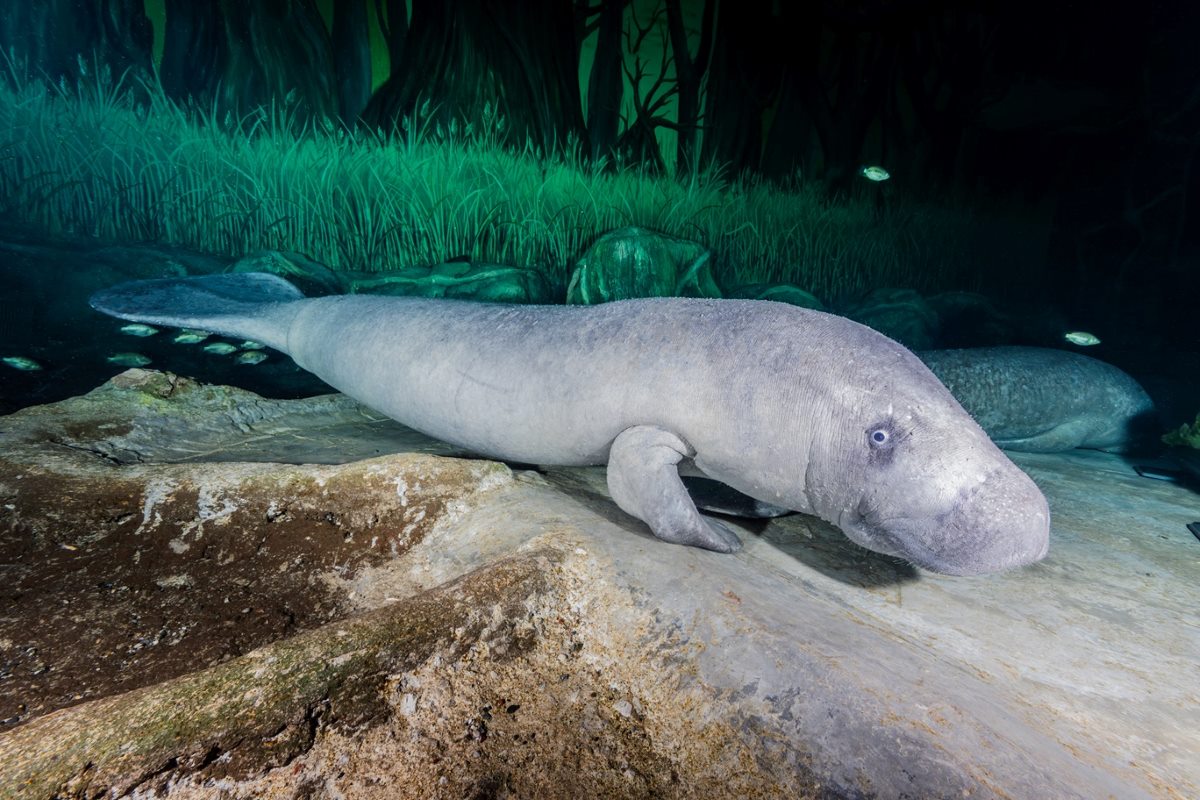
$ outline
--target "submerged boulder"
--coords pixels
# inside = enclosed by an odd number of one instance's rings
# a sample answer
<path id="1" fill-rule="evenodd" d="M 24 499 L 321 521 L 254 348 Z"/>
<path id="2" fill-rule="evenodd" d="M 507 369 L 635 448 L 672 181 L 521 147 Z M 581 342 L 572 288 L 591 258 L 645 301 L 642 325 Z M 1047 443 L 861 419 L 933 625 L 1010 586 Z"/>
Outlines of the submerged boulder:
<path id="1" fill-rule="evenodd" d="M 937 338 L 940 325 L 938 315 L 931 305 L 916 290 L 900 288 L 880 288 L 871 291 L 862 298 L 847 305 L 843 312 L 845 316 L 870 327 L 912 349 L 925 349 L 933 346 Z"/>
<path id="2" fill-rule="evenodd" d="M 0 627 L 0 796 L 15 798 L 126 796 L 196 798 L 661 797 L 1122 797 L 1196 796 L 1200 781 L 1193 675 L 1200 644 L 1191 631 L 1194 538 L 1183 527 L 1195 495 L 1183 487 L 1143 479 L 1108 453 L 1018 454 L 1055 509 L 1054 549 L 1037 567 L 978 579 L 919 574 L 908 564 L 860 549 L 827 523 L 799 514 L 737 525 L 746 547 L 734 556 L 663 543 L 615 507 L 601 467 L 525 470 L 469 459 L 338 396 L 276 401 L 146 370 L 130 370 L 88 396 L 17 412 L 0 424 L 0 553 L 7 603 Z"/>
<path id="3" fill-rule="evenodd" d="M 625 227 L 608 232 L 599 238 L 578 261 L 567 290 L 567 304 L 594 304 L 630 298 L 679 296 L 717 298 L 723 296 L 712 274 L 712 253 L 699 243 L 636 227 Z"/>
<path id="4" fill-rule="evenodd" d="M 526 304 L 543 304 L 553 302 L 548 283 L 538 270 L 507 265 L 463 260 L 447 262 L 430 266 L 409 267 L 385 273 L 353 273 L 347 275 L 346 286 L 350 293 L 447 298 L 491 302 Z"/>
<path id="5" fill-rule="evenodd" d="M 800 307 L 822 311 L 826 310 L 823 304 L 814 294 L 792 284 L 754 283 L 735 287 L 726 292 L 726 297 L 783 302 Z"/>
<path id="6" fill-rule="evenodd" d="M 979 293 L 963 291 L 948 291 L 929 296 L 927 303 L 937 316 L 940 324 L 940 345 L 949 348 L 980 347 L 1010 344 L 1018 339 L 1018 330 L 1013 320 L 999 310 L 990 299 Z"/>
<path id="7" fill-rule="evenodd" d="M 334 270 L 299 253 L 285 251 L 265 250 L 243 257 L 234 264 L 229 271 L 234 273 L 257 272 L 267 272 L 283 278 L 294 284 L 307 296 L 318 296 L 344 293 L 345 289 L 342 279 Z"/>

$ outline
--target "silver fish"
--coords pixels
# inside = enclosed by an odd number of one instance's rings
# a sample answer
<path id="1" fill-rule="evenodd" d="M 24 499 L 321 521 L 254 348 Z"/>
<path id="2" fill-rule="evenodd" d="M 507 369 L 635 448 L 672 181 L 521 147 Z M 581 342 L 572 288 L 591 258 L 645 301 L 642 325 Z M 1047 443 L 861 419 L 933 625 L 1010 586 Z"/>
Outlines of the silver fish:
<path id="1" fill-rule="evenodd" d="M 1073 344 L 1080 346 L 1092 346 L 1100 344 L 1101 340 L 1093 334 L 1085 331 L 1072 331 L 1064 334 L 1064 339 Z"/>
<path id="2" fill-rule="evenodd" d="M 35 361 L 26 357 L 16 356 L 9 356 L 1 359 L 5 365 L 17 370 L 24 371 L 37 371 L 43 369 L 41 365 Z"/>
<path id="3" fill-rule="evenodd" d="M 140 367 L 145 366 L 151 363 L 151 359 L 144 355 L 138 353 L 122 352 L 109 355 L 106 360 L 111 363 L 121 366 L 132 367 Z"/>
<path id="4" fill-rule="evenodd" d="M 131 323 L 121 327 L 120 332 L 124 334 L 139 337 L 146 337 L 156 335 L 159 331 L 157 328 L 147 325 L 139 323 Z"/>
<path id="5" fill-rule="evenodd" d="M 196 344 L 208 338 L 210 334 L 203 331 L 189 330 L 185 330 L 174 336 L 173 342 L 181 344 Z"/>
<path id="6" fill-rule="evenodd" d="M 227 355 L 236 351 L 238 348 L 230 343 L 218 342 L 207 345 L 203 348 L 205 352 L 221 355 Z"/>
<path id="7" fill-rule="evenodd" d="M 236 363 L 247 365 L 255 365 L 263 362 L 268 358 L 268 354 L 260 350 L 249 350 L 241 353 L 235 358 Z"/>

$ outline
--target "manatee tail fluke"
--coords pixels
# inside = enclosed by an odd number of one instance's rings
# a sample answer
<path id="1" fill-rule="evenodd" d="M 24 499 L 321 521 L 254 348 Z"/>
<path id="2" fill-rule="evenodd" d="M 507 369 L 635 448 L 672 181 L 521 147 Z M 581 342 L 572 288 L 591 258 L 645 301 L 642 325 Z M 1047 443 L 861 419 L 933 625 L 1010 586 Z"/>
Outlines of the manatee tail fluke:
<path id="1" fill-rule="evenodd" d="M 94 309 L 121 319 L 172 327 L 198 328 L 222 335 L 253 339 L 285 352 L 288 326 L 299 309 L 292 301 L 304 299 L 304 295 L 288 281 L 268 273 L 237 273 L 181 278 L 157 279 L 127 282 L 96 293 L 88 301 Z"/>

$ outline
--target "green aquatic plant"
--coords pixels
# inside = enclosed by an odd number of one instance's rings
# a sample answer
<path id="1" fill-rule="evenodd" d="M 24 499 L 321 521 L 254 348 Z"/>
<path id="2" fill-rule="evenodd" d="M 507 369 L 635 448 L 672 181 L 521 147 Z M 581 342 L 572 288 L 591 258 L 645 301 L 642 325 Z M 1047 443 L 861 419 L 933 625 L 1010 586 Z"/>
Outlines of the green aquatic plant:
<path id="1" fill-rule="evenodd" d="M 805 183 L 783 186 L 750 179 L 728 180 L 716 168 L 674 179 L 634 168 L 612 172 L 582 159 L 577 146 L 556 154 L 502 146 L 494 112 L 477 123 L 446 128 L 411 119 L 392 135 L 322 123 L 300 124 L 286 105 L 255 109 L 240 119 L 176 105 L 156 86 L 140 87 L 136 94 L 120 81 L 98 74 L 88 86 L 45 85 L 11 64 L 0 78 L 0 213 L 49 234 L 85 234 L 108 240 L 169 242 L 231 257 L 268 249 L 300 252 L 338 271 L 384 272 L 456 258 L 539 269 L 560 297 L 577 260 L 598 237 L 617 227 L 638 226 L 698 242 L 713 252 L 712 272 L 720 284 L 788 283 L 829 299 L 884 285 L 930 290 L 978 287 L 991 268 L 996 284 L 1020 285 L 1012 265 L 1023 264 L 1036 277 L 1036 262 L 972 244 L 977 218 L 959 206 L 891 202 L 885 214 L 864 198 L 833 202 Z"/>
<path id="2" fill-rule="evenodd" d="M 1193 423 L 1180 425 L 1176 430 L 1169 432 L 1162 437 L 1163 443 L 1173 446 L 1180 446 L 1200 449 L 1200 412 Z"/>

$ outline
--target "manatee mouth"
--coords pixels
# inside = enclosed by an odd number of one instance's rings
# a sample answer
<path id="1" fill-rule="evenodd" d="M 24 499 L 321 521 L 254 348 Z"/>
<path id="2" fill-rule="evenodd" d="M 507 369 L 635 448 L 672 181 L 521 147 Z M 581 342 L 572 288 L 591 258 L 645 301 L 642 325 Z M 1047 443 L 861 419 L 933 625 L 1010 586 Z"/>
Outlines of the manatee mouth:
<path id="1" fill-rule="evenodd" d="M 921 568 L 942 574 L 964 576 L 991 573 L 1036 562 L 1047 554 L 1049 539 L 1049 510 L 1039 489 L 1023 474 L 1013 491 L 976 490 L 961 496 L 949 510 L 934 517 L 884 516 L 863 503 L 845 513 L 838 524 L 850 539 L 869 549 L 904 559 Z"/>
<path id="2" fill-rule="evenodd" d="M 855 509 L 839 521 L 839 526 L 853 541 L 866 548 L 887 555 L 907 560 L 923 568 L 932 569 L 930 554 L 921 552 L 924 548 L 912 546 L 915 544 L 900 537 L 892 528 L 900 519 L 888 521 L 873 519 L 874 515 L 863 509 Z"/>

